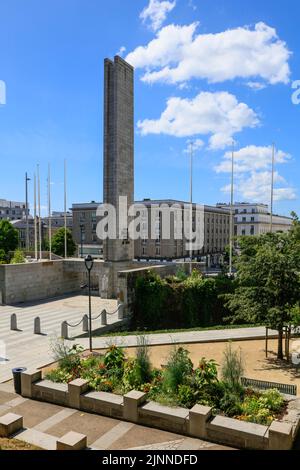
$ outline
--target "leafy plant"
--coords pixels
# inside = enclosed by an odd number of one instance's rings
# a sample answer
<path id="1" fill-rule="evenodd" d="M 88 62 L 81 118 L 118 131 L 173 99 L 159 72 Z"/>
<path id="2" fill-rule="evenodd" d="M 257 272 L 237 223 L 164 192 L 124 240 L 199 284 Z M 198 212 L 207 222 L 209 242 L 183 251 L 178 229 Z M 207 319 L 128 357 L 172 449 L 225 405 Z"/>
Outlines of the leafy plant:
<path id="1" fill-rule="evenodd" d="M 178 390 L 177 394 L 178 404 L 186 408 L 192 408 L 194 405 L 196 401 L 195 393 L 193 389 L 190 385 L 184 385 L 184 384 L 178 386 Z"/>
<path id="2" fill-rule="evenodd" d="M 170 354 L 163 376 L 163 387 L 166 392 L 176 393 L 179 386 L 187 383 L 188 379 L 191 375 L 193 370 L 193 366 L 192 362 L 189 357 L 189 352 L 181 347 L 174 347 Z"/>
<path id="3" fill-rule="evenodd" d="M 123 351 L 121 348 L 114 345 L 111 345 L 108 350 L 104 356 L 104 364 L 106 367 L 110 375 L 116 375 L 121 378 L 123 374 L 124 364 L 125 360 L 125 356 Z"/>
<path id="4" fill-rule="evenodd" d="M 198 388 L 202 388 L 204 386 L 218 381 L 218 377 L 217 364 L 214 360 L 207 360 L 203 357 L 199 363 L 199 366 L 196 368 L 194 378 L 196 384 Z"/>
<path id="5" fill-rule="evenodd" d="M 241 379 L 244 370 L 243 367 L 243 363 L 241 354 L 241 350 L 237 351 L 238 350 L 233 350 L 231 341 L 229 342 L 223 354 L 223 361 L 221 371 L 222 378 L 224 382 L 228 384 L 232 388 L 240 388 Z"/>
<path id="6" fill-rule="evenodd" d="M 58 362 L 60 368 L 68 372 L 75 372 L 75 369 L 80 367 L 81 363 L 80 362 L 80 353 L 84 350 L 81 346 L 76 344 L 69 346 L 63 338 L 53 337 L 50 343 L 50 348 L 52 352 L 54 360 Z"/>
<path id="7" fill-rule="evenodd" d="M 13 258 L 11 260 L 11 264 L 21 264 L 25 262 L 25 260 L 24 253 L 20 250 L 15 250 Z"/>

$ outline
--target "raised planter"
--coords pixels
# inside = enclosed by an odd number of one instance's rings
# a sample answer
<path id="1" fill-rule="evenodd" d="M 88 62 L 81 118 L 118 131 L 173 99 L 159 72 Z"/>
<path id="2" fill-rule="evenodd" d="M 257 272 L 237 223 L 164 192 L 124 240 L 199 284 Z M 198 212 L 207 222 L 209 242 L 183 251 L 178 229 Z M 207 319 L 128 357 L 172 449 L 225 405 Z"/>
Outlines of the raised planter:
<path id="1" fill-rule="evenodd" d="M 88 391 L 88 382 L 82 379 L 77 379 L 67 384 L 54 383 L 47 380 L 42 380 L 42 371 L 24 371 L 21 378 L 22 392 L 23 396 L 69 407 L 84 411 L 125 420 L 131 422 L 206 440 L 242 449 L 265 450 L 291 450 L 300 425 L 300 399 L 290 400 L 287 413 L 281 421 L 274 421 L 269 427 L 241 421 L 221 416 L 212 417 L 212 408 L 198 405 L 189 410 L 184 408 L 163 406 L 152 401 L 147 401 L 147 394 L 134 390 L 123 396 L 111 393 Z"/>

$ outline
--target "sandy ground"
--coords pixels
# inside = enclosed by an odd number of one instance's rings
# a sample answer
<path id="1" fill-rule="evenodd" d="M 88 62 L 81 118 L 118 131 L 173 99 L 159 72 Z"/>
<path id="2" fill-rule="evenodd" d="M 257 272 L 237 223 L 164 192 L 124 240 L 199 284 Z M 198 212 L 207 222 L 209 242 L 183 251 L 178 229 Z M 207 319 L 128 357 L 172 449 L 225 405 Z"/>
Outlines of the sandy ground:
<path id="1" fill-rule="evenodd" d="M 242 358 L 244 366 L 244 375 L 249 378 L 297 385 L 298 395 L 300 395 L 300 367 L 296 368 L 288 364 L 284 361 L 278 361 L 276 356 L 277 344 L 277 340 L 270 340 L 268 350 L 268 360 L 265 356 L 265 341 L 259 340 L 247 341 L 233 342 L 233 348 L 241 351 Z M 213 359 L 220 365 L 222 364 L 224 351 L 227 343 L 212 343 L 183 345 L 190 353 L 190 357 L 196 367 L 201 358 Z M 151 361 L 153 366 L 158 367 L 165 363 L 172 346 L 154 346 L 149 348 Z M 128 348 L 126 354 L 133 357 L 135 348 Z"/>

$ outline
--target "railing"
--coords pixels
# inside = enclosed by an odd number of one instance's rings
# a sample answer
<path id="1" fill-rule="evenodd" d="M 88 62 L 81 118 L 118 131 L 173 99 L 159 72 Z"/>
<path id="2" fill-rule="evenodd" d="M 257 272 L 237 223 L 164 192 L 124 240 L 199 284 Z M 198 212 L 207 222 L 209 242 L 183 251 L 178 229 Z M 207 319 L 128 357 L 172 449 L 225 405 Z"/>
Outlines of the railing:
<path id="1" fill-rule="evenodd" d="M 266 381 L 264 381 L 242 377 L 241 380 L 242 385 L 246 387 L 251 387 L 263 390 L 276 389 L 281 393 L 289 395 L 293 395 L 296 396 L 297 394 L 297 386 L 295 385 L 278 383 Z"/>
<path id="2" fill-rule="evenodd" d="M 82 317 L 82 318 L 78 323 L 74 324 L 72 324 L 66 321 L 62 322 L 61 327 L 61 337 L 67 340 L 69 336 L 68 332 L 68 328 L 77 328 L 80 324 L 84 325 L 82 327 L 82 331 L 84 332 L 88 332 L 89 330 L 89 319 L 87 314 Z M 123 318 L 123 314 L 124 304 L 119 304 L 117 308 L 114 312 L 107 312 L 105 309 L 101 311 L 99 315 L 96 316 L 91 318 L 92 321 L 96 320 L 101 317 L 101 326 L 106 326 L 107 324 L 107 315 L 113 315 L 117 313 L 118 313 L 118 320 L 122 320 Z"/>

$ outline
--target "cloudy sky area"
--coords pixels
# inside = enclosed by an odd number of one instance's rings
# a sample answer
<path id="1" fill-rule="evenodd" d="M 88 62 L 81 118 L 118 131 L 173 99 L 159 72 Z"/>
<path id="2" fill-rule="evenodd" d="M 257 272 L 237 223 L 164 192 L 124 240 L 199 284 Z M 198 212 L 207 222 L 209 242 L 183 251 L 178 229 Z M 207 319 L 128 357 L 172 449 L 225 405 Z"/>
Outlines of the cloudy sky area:
<path id="1" fill-rule="evenodd" d="M 59 210 L 63 205 L 63 159 L 68 161 L 68 202 L 102 201 L 103 59 L 119 53 L 136 68 L 135 99 L 135 199 L 158 198 L 189 199 L 189 142 L 194 141 L 194 166 L 195 202 L 211 204 L 229 201 L 232 143 L 235 148 L 235 201 L 270 202 L 272 143 L 276 146 L 275 211 L 287 214 L 292 210 L 300 212 L 299 195 L 299 128 L 300 106 L 292 103 L 292 83 L 300 77 L 300 35 L 298 25 L 300 6 L 296 0 L 242 0 L 121 0 L 52 0 L 4 1 L 0 3 L 1 18 L 5 18 L 0 30 L 0 78 L 6 85 L 6 105 L 0 105 L 1 198 L 24 199 L 23 174 L 27 171 L 33 177 L 36 163 L 40 163 L 42 178 L 42 199 L 46 207 L 46 174 L 48 162 L 52 165 L 53 208 Z"/>

